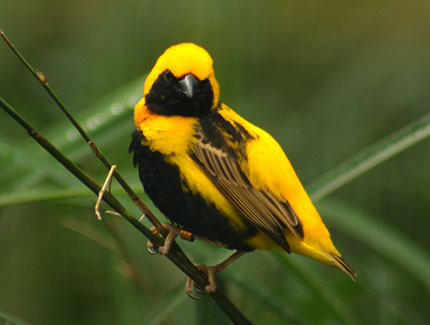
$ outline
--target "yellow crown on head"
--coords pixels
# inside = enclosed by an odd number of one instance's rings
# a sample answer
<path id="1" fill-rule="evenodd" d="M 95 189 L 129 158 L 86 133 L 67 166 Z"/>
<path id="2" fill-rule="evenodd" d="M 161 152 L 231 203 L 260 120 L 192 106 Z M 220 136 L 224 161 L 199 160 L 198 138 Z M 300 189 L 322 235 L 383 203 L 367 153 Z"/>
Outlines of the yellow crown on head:
<path id="1" fill-rule="evenodd" d="M 154 67 L 145 80 L 144 91 L 144 96 L 150 92 L 152 86 L 157 79 L 165 70 L 169 70 L 176 78 L 180 78 L 191 72 L 200 81 L 208 79 L 212 87 L 214 97 L 213 102 L 213 106 L 217 105 L 219 100 L 219 85 L 215 77 L 213 66 L 213 60 L 207 51 L 201 47 L 193 43 L 182 43 L 169 47 L 158 59 Z"/>

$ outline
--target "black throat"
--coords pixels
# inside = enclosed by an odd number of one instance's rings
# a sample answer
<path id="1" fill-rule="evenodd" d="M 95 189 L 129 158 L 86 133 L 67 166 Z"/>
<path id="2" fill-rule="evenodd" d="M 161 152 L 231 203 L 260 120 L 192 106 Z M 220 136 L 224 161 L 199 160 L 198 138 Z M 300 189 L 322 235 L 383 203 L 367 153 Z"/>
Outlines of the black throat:
<path id="1" fill-rule="evenodd" d="M 145 97 L 146 104 L 149 110 L 157 114 L 170 116 L 175 115 L 194 117 L 202 117 L 210 113 L 213 102 L 213 93 L 211 85 L 208 79 L 199 81 L 194 90 L 193 96 L 189 97 L 184 93 L 180 86 L 178 78 L 174 77 L 172 73 L 168 70 L 162 72 L 154 83 L 150 91 Z"/>

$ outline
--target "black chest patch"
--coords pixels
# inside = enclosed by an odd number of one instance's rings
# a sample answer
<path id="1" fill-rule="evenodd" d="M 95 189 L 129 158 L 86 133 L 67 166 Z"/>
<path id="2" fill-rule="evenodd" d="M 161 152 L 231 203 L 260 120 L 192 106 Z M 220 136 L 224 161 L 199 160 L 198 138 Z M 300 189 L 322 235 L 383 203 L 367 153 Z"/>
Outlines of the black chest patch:
<path id="1" fill-rule="evenodd" d="M 167 163 L 161 153 L 152 151 L 146 146 L 142 145 L 142 141 L 145 138 L 140 130 L 136 130 L 132 136 L 132 141 L 129 150 L 134 154 L 133 159 L 134 166 L 138 168 L 140 179 L 147 194 L 154 203 L 169 220 L 194 234 L 205 238 L 211 241 L 223 243 L 227 248 L 245 251 L 254 250 L 243 242 L 257 233 L 252 227 L 248 227 L 244 233 L 239 234 L 235 232 L 228 222 L 226 217 L 212 204 L 205 201 L 200 195 L 191 193 L 191 191 L 187 190 L 188 186 L 181 180 L 179 168 L 175 165 Z"/>
<path id="2" fill-rule="evenodd" d="M 145 98 L 145 102 L 149 110 L 157 114 L 170 116 L 174 115 L 200 117 L 209 114 L 213 103 L 213 93 L 211 85 L 208 79 L 197 82 L 193 89 L 194 93 L 192 97 L 186 96 L 180 86 L 180 80 L 172 75 L 171 71 L 167 70 L 160 74 L 160 75 L 154 83 L 150 91 Z"/>

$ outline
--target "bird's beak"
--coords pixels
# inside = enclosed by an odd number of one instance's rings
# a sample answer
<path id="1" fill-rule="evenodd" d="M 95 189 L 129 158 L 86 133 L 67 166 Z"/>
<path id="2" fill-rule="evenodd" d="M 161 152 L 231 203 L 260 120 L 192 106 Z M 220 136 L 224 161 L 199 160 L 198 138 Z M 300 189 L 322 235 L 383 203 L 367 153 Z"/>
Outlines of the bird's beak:
<path id="1" fill-rule="evenodd" d="M 183 92 L 188 98 L 192 98 L 194 96 L 197 85 L 198 87 L 199 82 L 198 80 L 193 74 L 189 73 L 179 81 L 179 83 L 180 87 Z"/>

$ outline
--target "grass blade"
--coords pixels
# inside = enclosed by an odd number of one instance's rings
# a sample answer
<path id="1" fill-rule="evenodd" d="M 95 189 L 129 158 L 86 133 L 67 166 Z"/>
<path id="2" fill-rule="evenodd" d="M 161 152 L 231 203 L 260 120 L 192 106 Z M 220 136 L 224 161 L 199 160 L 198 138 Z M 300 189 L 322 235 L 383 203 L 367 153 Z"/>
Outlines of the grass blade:
<path id="1" fill-rule="evenodd" d="M 317 201 L 338 189 L 360 175 L 411 146 L 421 141 L 430 136 L 430 113 L 424 116 L 371 146 L 359 153 L 325 174 L 310 184 L 307 189 L 313 201 Z"/>
<path id="2" fill-rule="evenodd" d="M 90 192 L 86 189 L 81 187 L 70 187 L 66 188 L 33 188 L 30 190 L 16 192 L 12 192 L 0 195 L 0 207 L 3 206 L 17 204 L 46 201 L 87 197 L 94 197 L 94 194 Z M 113 185 L 110 192 L 116 196 L 124 196 L 126 195 L 119 185 Z M 132 187 L 136 193 L 143 194 L 144 196 L 144 193 L 141 185 L 136 185 Z"/>
<path id="3" fill-rule="evenodd" d="M 341 323 L 346 324 L 357 324 L 357 322 L 353 316 L 349 313 L 348 308 L 345 303 L 341 298 L 335 295 L 326 283 L 310 271 L 310 269 L 303 267 L 289 256 L 279 251 L 272 251 L 272 253 L 283 266 L 294 272 L 297 277 L 306 285 L 308 289 L 314 292 L 321 302 L 325 303 Z"/>
<path id="4" fill-rule="evenodd" d="M 182 281 L 172 290 L 167 294 L 164 297 L 156 306 L 152 308 L 150 312 L 141 323 L 144 324 L 158 324 L 162 323 L 163 319 L 166 319 L 173 310 L 181 303 L 186 299 L 188 299 L 184 292 L 184 282 Z"/>
<path id="5" fill-rule="evenodd" d="M 21 325 L 28 324 L 28 323 L 20 319 L 5 312 L 1 311 L 0 312 L 0 324 L 3 325 Z"/>
<path id="6" fill-rule="evenodd" d="M 359 241 L 402 266 L 424 284 L 430 291 L 430 258 L 429 253 L 406 238 L 400 233 L 383 223 L 376 217 L 371 216 L 348 204 L 339 200 L 327 199 L 318 204 L 319 209 L 324 215 L 326 219 L 351 237 L 355 237 Z"/>
<path id="7" fill-rule="evenodd" d="M 262 309 L 269 310 L 275 314 L 279 319 L 288 324 L 305 324 L 289 307 L 284 305 L 281 301 L 274 299 L 271 294 L 264 286 L 265 285 L 260 283 L 256 284 L 256 281 L 250 278 L 243 272 L 238 274 L 238 272 L 229 271 L 225 278 L 232 282 L 238 287 L 245 293 L 254 300 L 258 301 Z"/>

